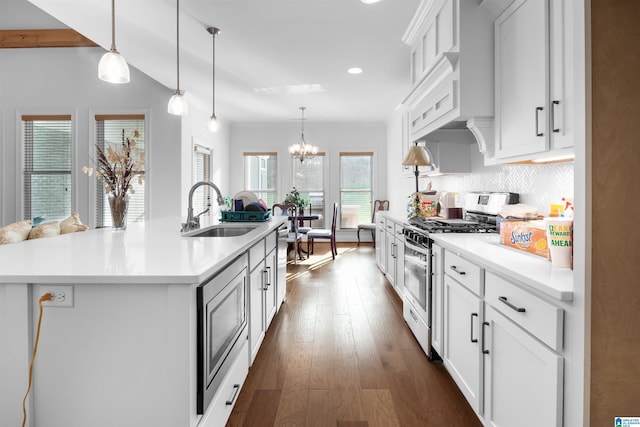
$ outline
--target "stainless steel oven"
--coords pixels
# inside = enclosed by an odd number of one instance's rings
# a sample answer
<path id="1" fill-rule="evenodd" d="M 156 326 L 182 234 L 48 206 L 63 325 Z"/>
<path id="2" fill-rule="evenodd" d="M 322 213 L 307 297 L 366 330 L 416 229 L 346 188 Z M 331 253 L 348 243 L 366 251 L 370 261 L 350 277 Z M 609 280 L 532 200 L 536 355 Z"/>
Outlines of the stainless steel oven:
<path id="1" fill-rule="evenodd" d="M 405 271 L 404 275 L 405 279 L 405 296 L 411 303 L 424 323 L 428 326 L 431 326 L 430 311 L 431 278 L 430 263 L 431 249 L 429 248 L 428 239 L 417 241 L 410 234 L 405 234 L 405 250 L 404 261 Z"/>
<path id="2" fill-rule="evenodd" d="M 216 275 L 210 278 L 199 286 L 196 291 L 197 313 L 197 414 L 203 414 L 225 376 L 242 347 L 242 339 L 247 339 L 247 258 L 246 254 L 238 258 Z"/>

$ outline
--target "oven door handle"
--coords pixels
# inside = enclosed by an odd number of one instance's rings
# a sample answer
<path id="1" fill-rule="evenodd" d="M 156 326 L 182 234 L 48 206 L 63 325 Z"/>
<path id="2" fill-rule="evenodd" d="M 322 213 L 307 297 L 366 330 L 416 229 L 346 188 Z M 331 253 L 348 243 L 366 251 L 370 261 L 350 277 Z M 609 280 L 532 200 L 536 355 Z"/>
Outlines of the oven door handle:
<path id="1" fill-rule="evenodd" d="M 428 250 L 427 248 L 418 246 L 410 242 L 405 239 L 405 247 L 415 251 L 421 254 L 427 255 L 428 254 Z"/>

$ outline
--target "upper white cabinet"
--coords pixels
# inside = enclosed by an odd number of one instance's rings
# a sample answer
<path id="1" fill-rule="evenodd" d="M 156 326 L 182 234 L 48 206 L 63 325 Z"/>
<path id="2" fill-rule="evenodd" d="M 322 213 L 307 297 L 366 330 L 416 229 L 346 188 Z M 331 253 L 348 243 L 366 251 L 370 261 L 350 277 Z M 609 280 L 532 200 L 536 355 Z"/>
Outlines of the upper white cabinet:
<path id="1" fill-rule="evenodd" d="M 493 116 L 493 21 L 491 15 L 481 6 L 479 0 L 423 0 L 403 38 L 404 42 L 411 46 L 411 70 L 412 90 L 402 103 L 408 107 L 409 140 L 413 141 L 453 121 L 465 121 L 472 117 L 481 116 Z"/>
<path id="2" fill-rule="evenodd" d="M 575 139 L 574 128 L 576 100 L 573 94 L 572 75 L 575 71 L 574 54 L 575 35 L 571 33 L 574 17 L 572 12 L 573 2 L 562 0 L 516 0 L 495 20 L 495 156 L 498 161 L 520 161 L 572 153 Z"/>

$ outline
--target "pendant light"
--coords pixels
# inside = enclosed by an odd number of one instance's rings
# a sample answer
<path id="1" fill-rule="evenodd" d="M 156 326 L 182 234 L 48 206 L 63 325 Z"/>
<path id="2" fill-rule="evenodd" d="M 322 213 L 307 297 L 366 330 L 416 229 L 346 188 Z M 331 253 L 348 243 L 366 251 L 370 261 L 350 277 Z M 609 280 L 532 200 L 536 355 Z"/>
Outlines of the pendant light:
<path id="1" fill-rule="evenodd" d="M 111 83 L 118 84 L 129 83 L 130 79 L 130 72 L 126 61 L 122 55 L 117 50 L 115 44 L 115 0 L 112 0 L 111 4 L 112 8 L 112 40 L 110 50 L 103 55 L 99 63 L 98 75 L 101 80 Z"/>
<path id="2" fill-rule="evenodd" d="M 176 24 L 176 35 L 177 53 L 176 57 L 177 71 L 177 86 L 175 94 L 170 98 L 168 105 L 168 113 L 176 115 L 186 115 L 188 112 L 188 104 L 186 99 L 183 94 L 180 90 L 180 70 L 179 55 L 180 51 L 179 46 L 179 0 L 176 0 Z"/>
<path id="3" fill-rule="evenodd" d="M 212 114 L 209 121 L 208 125 L 208 129 L 212 132 L 217 132 L 219 128 L 219 122 L 215 114 L 215 41 L 216 35 L 220 33 L 220 29 L 213 27 L 208 27 L 207 30 L 213 37 L 213 52 L 212 56 L 213 60 L 212 71 L 212 88 L 213 86 L 212 95 Z"/>
<path id="4" fill-rule="evenodd" d="M 301 111 L 302 115 L 301 122 L 301 135 L 300 142 L 292 145 L 289 147 L 289 151 L 293 159 L 299 159 L 302 164 L 305 159 L 309 159 L 314 158 L 318 151 L 318 147 L 307 143 L 304 136 L 304 111 L 307 107 L 299 107 Z"/>

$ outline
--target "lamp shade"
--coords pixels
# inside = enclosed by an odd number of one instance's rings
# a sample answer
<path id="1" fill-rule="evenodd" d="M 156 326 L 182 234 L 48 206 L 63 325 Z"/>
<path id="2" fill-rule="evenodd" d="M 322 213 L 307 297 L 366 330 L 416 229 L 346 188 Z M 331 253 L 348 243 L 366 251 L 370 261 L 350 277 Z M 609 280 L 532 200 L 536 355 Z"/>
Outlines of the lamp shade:
<path id="1" fill-rule="evenodd" d="M 425 148 L 417 145 L 412 146 L 406 156 L 402 164 L 405 166 L 427 166 L 431 165 L 431 160 L 429 155 Z"/>
<path id="2" fill-rule="evenodd" d="M 116 50 L 110 50 L 103 55 L 99 63 L 98 75 L 101 80 L 111 83 L 120 84 L 128 83 L 130 80 L 130 72 L 126 61 L 122 55 Z"/>
<path id="3" fill-rule="evenodd" d="M 212 132 L 217 132 L 220 126 L 219 122 L 215 114 L 211 116 L 208 123 L 208 129 Z"/>

